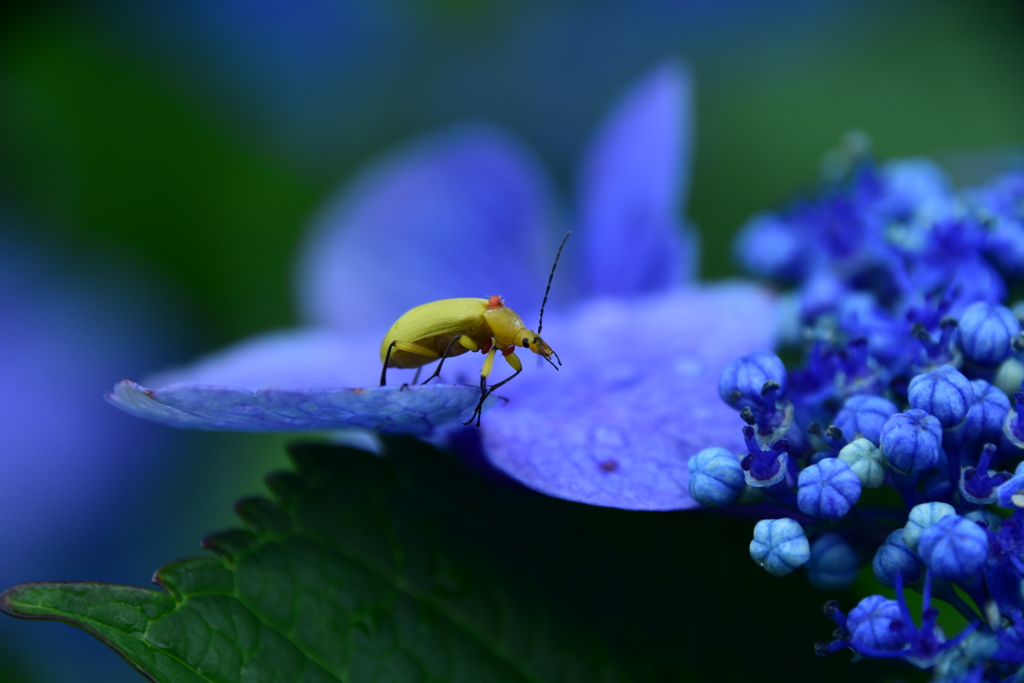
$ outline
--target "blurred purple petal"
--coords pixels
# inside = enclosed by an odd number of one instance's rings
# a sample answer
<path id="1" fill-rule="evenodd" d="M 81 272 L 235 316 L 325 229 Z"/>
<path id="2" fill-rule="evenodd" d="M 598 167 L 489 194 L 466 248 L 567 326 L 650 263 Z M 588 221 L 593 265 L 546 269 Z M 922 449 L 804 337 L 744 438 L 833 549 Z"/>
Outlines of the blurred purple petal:
<path id="1" fill-rule="evenodd" d="M 495 466 L 530 487 L 547 494 L 590 504 L 631 509 L 660 510 L 696 507 L 688 492 L 688 458 L 703 448 L 717 445 L 738 453 L 743 449 L 740 418 L 717 395 L 718 376 L 731 359 L 757 349 L 773 347 L 777 305 L 766 291 L 750 285 L 728 284 L 700 289 L 677 290 L 630 301 L 605 299 L 589 301 L 568 317 L 553 317 L 544 335 L 564 360 L 562 370 L 556 373 L 546 366 L 526 367 L 521 377 L 498 391 L 512 400 L 485 415 L 482 425 L 483 450 Z"/>
<path id="2" fill-rule="evenodd" d="M 681 282 L 694 255 L 685 252 L 683 230 L 677 215 L 686 190 L 691 141 L 691 76 L 681 65 L 671 62 L 658 67 L 628 92 L 604 123 L 586 155 L 581 175 L 580 218 L 586 292 L 591 295 L 631 295 L 663 289 Z"/>
<path id="3" fill-rule="evenodd" d="M 348 332 L 377 331 L 382 335 L 404 311 L 425 302 L 454 297 L 503 295 L 513 307 L 528 310 L 539 306 L 554 250 L 549 222 L 551 209 L 544 172 L 513 137 L 484 125 L 461 126 L 410 144 L 385 157 L 355 178 L 319 215 L 299 261 L 299 288 L 302 308 L 309 320 Z"/>
<path id="4" fill-rule="evenodd" d="M 469 418 L 480 397 L 479 387 L 435 384 L 409 387 L 390 386 L 365 389 L 316 389 L 306 390 L 270 388 L 253 391 L 235 387 L 176 384 L 160 389 L 151 390 L 125 379 L 107 397 L 111 403 L 134 415 L 175 427 L 204 430 L 262 432 L 314 431 L 353 428 L 373 429 L 383 433 L 428 435 L 439 425 Z"/>
<path id="5" fill-rule="evenodd" d="M 21 229 L 0 212 L 0 451 L 4 488 L 0 500 L 0 546 L 5 550 L 0 565 L 0 582 L 4 585 L 61 572 L 84 572 L 112 559 L 125 505 L 136 510 L 139 500 L 156 492 L 179 442 L 160 429 L 109 410 L 98 397 L 113 377 L 136 372 L 181 351 L 187 318 L 153 275 L 120 258 L 76 244 L 66 248 L 52 231 Z"/>

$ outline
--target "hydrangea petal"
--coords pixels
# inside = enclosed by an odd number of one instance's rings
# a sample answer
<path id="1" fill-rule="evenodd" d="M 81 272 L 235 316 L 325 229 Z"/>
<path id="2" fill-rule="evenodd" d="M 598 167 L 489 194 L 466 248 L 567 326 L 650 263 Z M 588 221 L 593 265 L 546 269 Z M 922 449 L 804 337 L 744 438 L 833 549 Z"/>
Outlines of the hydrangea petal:
<path id="1" fill-rule="evenodd" d="M 376 386 L 379 382 L 381 366 L 379 358 L 379 348 L 385 332 L 347 335 L 328 330 L 298 329 L 261 334 L 205 356 L 188 365 L 170 369 L 144 378 L 142 383 L 154 389 L 177 383 L 239 387 L 253 391 L 270 387 L 317 389 Z M 412 378 L 409 371 L 396 370 L 388 374 L 389 383 L 399 384 Z"/>
<path id="2" fill-rule="evenodd" d="M 601 127 L 585 157 L 580 183 L 580 215 L 585 293 L 592 295 L 632 295 L 659 290 L 680 282 L 696 249 L 684 248 L 682 227 L 676 216 L 686 188 L 691 142 L 690 75 L 682 65 L 672 62 L 657 67 L 627 93 Z"/>
<path id="3" fill-rule="evenodd" d="M 319 213 L 298 262 L 300 306 L 310 321 L 350 332 L 376 330 L 382 335 L 403 312 L 417 305 L 446 298 L 504 296 L 511 306 L 526 313 L 539 307 L 555 249 L 555 231 L 550 228 L 551 209 L 544 173 L 525 149 L 509 135 L 484 125 L 464 125 L 409 143 L 360 173 Z"/>
<path id="4" fill-rule="evenodd" d="M 365 389 L 321 389 L 305 390 L 270 388 L 253 391 L 236 387 L 177 384 L 152 390 L 124 379 L 106 396 L 111 403 L 134 415 L 174 427 L 203 430 L 261 432 L 315 431 L 348 428 L 365 428 L 387 433 L 428 435 L 439 425 L 469 418 L 480 397 L 479 387 L 437 384 L 410 387 L 390 386 Z"/>
<path id="5" fill-rule="evenodd" d="M 561 356 L 564 367 L 557 374 L 545 366 L 525 369 L 520 378 L 498 391 L 512 399 L 485 416 L 482 426 L 483 451 L 495 466 L 530 487 L 550 495 L 590 504 L 630 509 L 663 510 L 696 507 L 688 491 L 688 459 L 704 448 L 718 445 L 736 453 L 744 450 L 741 419 L 717 395 L 717 378 L 734 356 L 772 345 L 775 301 L 763 290 L 747 285 L 729 284 L 694 290 L 673 290 L 662 295 L 629 301 L 602 299 L 588 301 L 571 316 L 553 318 L 544 335 Z"/>

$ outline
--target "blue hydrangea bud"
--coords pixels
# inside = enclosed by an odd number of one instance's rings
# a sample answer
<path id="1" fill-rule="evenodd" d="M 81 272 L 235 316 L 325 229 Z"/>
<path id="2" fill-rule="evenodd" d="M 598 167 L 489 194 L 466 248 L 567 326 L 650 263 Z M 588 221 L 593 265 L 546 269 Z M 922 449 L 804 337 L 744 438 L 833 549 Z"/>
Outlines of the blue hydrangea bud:
<path id="1" fill-rule="evenodd" d="M 806 269 L 805 249 L 806 244 L 799 228 L 772 214 L 758 214 L 749 220 L 741 229 L 735 241 L 737 257 L 748 271 L 758 276 L 791 280 L 801 277 Z"/>
<path id="2" fill-rule="evenodd" d="M 722 447 L 711 447 L 701 451 L 691 458 L 688 463 L 690 474 L 688 486 L 690 496 L 702 505 L 713 507 L 734 504 L 746 487 L 744 472 L 735 455 Z"/>
<path id="3" fill-rule="evenodd" d="M 811 545 L 810 556 L 806 565 L 809 581 L 817 588 L 823 590 L 842 590 L 852 585 L 858 575 L 859 565 L 857 551 L 837 533 L 827 533 L 818 537 Z"/>
<path id="4" fill-rule="evenodd" d="M 938 462 L 942 443 L 942 425 L 936 417 L 920 409 L 912 409 L 892 416 L 883 425 L 880 437 L 880 448 L 882 457 L 898 472 L 905 474 L 924 472 L 933 467 Z"/>
<path id="5" fill-rule="evenodd" d="M 863 598 L 847 617 L 847 628 L 851 635 L 849 640 L 855 649 L 859 646 L 879 650 L 898 650 L 904 648 L 905 642 L 899 630 L 891 628 L 891 624 L 902 619 L 900 607 L 897 602 L 879 595 L 874 595 Z"/>
<path id="6" fill-rule="evenodd" d="M 950 504 L 939 502 L 931 502 L 917 505 L 911 509 L 907 523 L 903 530 L 903 540 L 909 549 L 916 551 L 920 538 L 924 531 L 944 517 L 956 514 L 955 508 Z"/>
<path id="7" fill-rule="evenodd" d="M 955 368 L 949 365 L 941 365 L 931 371 L 918 375 L 911 380 L 908 391 L 908 399 L 912 408 L 922 410 L 936 417 L 944 428 L 954 427 L 964 420 L 970 407 L 974 400 L 974 390 L 969 380 Z"/>
<path id="8" fill-rule="evenodd" d="M 885 482 L 885 468 L 879 449 L 872 442 L 865 438 L 859 438 L 854 440 L 841 449 L 838 455 L 839 459 L 846 463 L 857 476 L 863 488 L 879 488 Z"/>
<path id="9" fill-rule="evenodd" d="M 755 525 L 753 539 L 750 545 L 750 555 L 757 564 L 774 576 L 785 576 L 807 562 L 810 556 L 810 546 L 804 531 L 797 521 L 787 518 L 762 520 Z"/>
<path id="10" fill-rule="evenodd" d="M 941 519 L 924 531 L 919 540 L 918 551 L 925 564 L 937 577 L 957 581 L 973 578 L 988 558 L 989 543 L 987 533 L 976 523 L 958 516 L 952 515 Z"/>
<path id="11" fill-rule="evenodd" d="M 799 509 L 806 514 L 817 518 L 828 519 L 841 519 L 858 500 L 862 489 L 860 480 L 847 463 L 837 458 L 827 458 L 802 470 L 799 475 L 797 497 Z"/>
<path id="12" fill-rule="evenodd" d="M 875 578 L 884 586 L 890 588 L 895 587 L 895 578 L 898 573 L 902 572 L 905 583 L 912 582 L 920 576 L 923 566 L 916 553 L 907 547 L 903 539 L 903 529 L 898 529 L 890 534 L 883 545 L 878 548 L 872 562 L 872 568 Z"/>
<path id="13" fill-rule="evenodd" d="M 987 443 L 1000 444 L 1004 423 L 1011 407 L 1007 395 L 1000 389 L 984 380 L 978 379 L 971 382 L 975 397 L 974 401 L 961 428 L 960 440 L 962 444 L 969 446 L 981 445 Z"/>
<path id="14" fill-rule="evenodd" d="M 833 423 L 842 430 L 847 439 L 853 440 L 858 435 L 868 440 L 877 446 L 879 442 L 881 427 L 889 417 L 899 412 L 896 405 L 883 397 L 863 394 L 849 397 L 836 417 Z"/>
<path id="15" fill-rule="evenodd" d="M 979 301 L 968 306 L 960 318 L 957 333 L 957 343 L 966 358 L 980 365 L 995 367 L 1015 353 L 1011 341 L 1022 332 L 1021 324 L 1010 309 L 983 301 Z"/>
<path id="16" fill-rule="evenodd" d="M 756 351 L 731 361 L 721 375 L 719 386 L 720 395 L 727 404 L 738 410 L 748 407 L 756 409 L 764 405 L 763 389 L 770 380 L 776 382 L 781 386 L 775 393 L 775 399 L 782 399 L 786 393 L 788 376 L 784 365 L 777 355 L 769 351 Z"/>

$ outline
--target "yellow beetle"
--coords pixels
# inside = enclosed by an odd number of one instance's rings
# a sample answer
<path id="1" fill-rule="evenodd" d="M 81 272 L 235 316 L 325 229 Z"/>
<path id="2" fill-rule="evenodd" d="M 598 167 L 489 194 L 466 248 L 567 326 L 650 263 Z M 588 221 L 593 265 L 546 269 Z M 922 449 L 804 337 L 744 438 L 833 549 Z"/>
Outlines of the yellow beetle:
<path id="1" fill-rule="evenodd" d="M 380 359 L 382 363 L 381 386 L 385 386 L 387 367 L 418 368 L 436 360 L 441 360 L 434 372 L 423 384 L 438 376 L 445 359 L 471 351 L 479 351 L 486 354 L 480 376 L 481 398 L 471 418 L 462 424 L 479 423 L 484 402 L 491 393 L 522 372 L 522 363 L 514 352 L 516 346 L 526 348 L 541 356 L 557 369 L 552 356 L 561 364 L 559 357 L 540 336 L 544 309 L 557 263 L 570 231 L 563 239 L 556 255 L 542 303 L 537 333 L 526 327 L 520 316 L 507 306 L 499 295 L 484 298 L 461 298 L 440 300 L 418 306 L 406 312 L 393 324 L 383 339 L 380 349 Z M 489 387 L 485 384 L 492 370 L 495 355 L 499 350 L 514 371 L 511 376 Z"/>

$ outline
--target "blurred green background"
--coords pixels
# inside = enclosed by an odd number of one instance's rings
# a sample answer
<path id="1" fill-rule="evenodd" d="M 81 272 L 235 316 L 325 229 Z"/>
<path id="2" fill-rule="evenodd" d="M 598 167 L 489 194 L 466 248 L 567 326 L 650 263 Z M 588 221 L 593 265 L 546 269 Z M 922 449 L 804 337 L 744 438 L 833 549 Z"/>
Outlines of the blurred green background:
<path id="1" fill-rule="evenodd" d="M 928 155 L 941 159 L 965 182 L 979 180 L 1024 141 L 1024 4 L 1012 1 L 807 1 L 702 3 L 693 1 L 383 0 L 376 2 L 197 0 L 158 3 L 109 0 L 62 2 L 7 2 L 0 9 L 0 210 L 18 218 L 0 226 L 49 249 L 131 266 L 132 277 L 162 292 L 139 325 L 158 325 L 173 339 L 157 363 L 171 365 L 249 334 L 294 323 L 291 258 L 312 212 L 347 175 L 391 145 L 445 123 L 471 118 L 492 120 L 516 132 L 547 161 L 567 205 L 571 198 L 577 156 L 600 118 L 624 86 L 667 55 L 682 56 L 697 76 L 695 153 L 686 213 L 703 234 L 702 275 L 715 279 L 731 274 L 728 241 L 746 218 L 811 186 L 822 154 L 852 128 L 868 132 L 880 157 Z M 182 436 L 167 464 L 134 483 L 144 494 L 125 515 L 136 520 L 104 542 L 132 560 L 117 576 L 45 575 L 38 579 L 92 579 L 143 584 L 156 565 L 195 553 L 201 535 L 233 524 L 229 503 L 243 494 L 259 492 L 262 475 L 284 463 L 281 437 L 201 434 Z M 134 672 L 86 636 L 53 624 L 23 624 L 0 622 L 0 681 L 62 680 L 62 671 L 78 670 L 78 680 L 134 680 Z M 51 637 L 78 643 L 68 665 L 33 660 Z M 160 529 L 160 538 L 140 542 L 141 529 Z M 17 562 L 18 549 L 4 548 L 5 562 Z M 831 627 L 822 621 L 819 638 L 826 639 Z M 102 388 L 80 400 L 97 401 Z M 792 644 L 810 653 L 810 641 Z"/>

